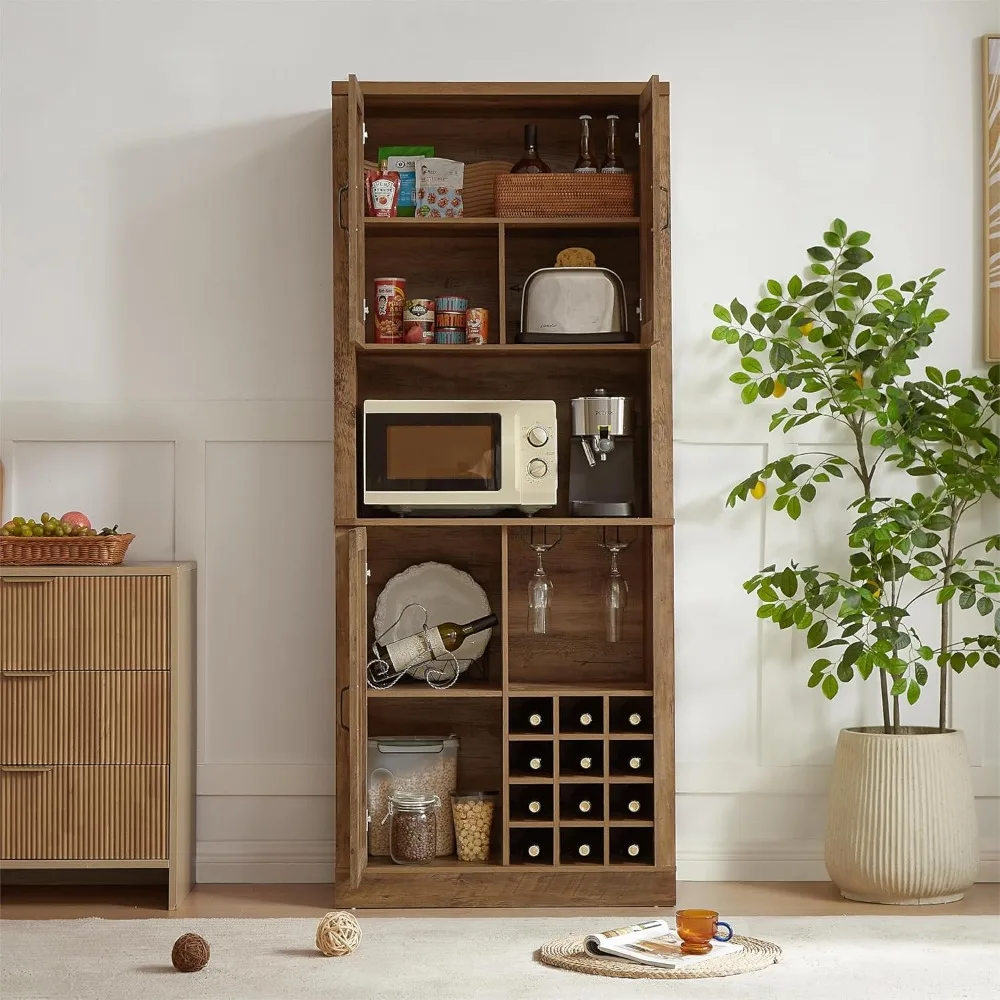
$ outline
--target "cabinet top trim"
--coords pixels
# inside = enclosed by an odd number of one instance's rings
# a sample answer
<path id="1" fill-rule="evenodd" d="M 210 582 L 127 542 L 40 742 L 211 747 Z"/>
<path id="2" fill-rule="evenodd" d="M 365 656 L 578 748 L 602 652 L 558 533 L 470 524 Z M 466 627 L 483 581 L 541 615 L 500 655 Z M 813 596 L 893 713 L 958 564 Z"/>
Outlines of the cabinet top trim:
<path id="1" fill-rule="evenodd" d="M 481 97 L 577 97 L 592 96 L 639 97 L 649 81 L 635 82 L 422 82 L 359 81 L 362 94 L 366 97 L 387 97 L 406 98 L 429 97 Z M 347 96 L 349 85 L 347 81 L 333 81 L 332 96 Z M 669 95 L 669 83 L 660 82 L 660 95 Z"/>
<path id="2" fill-rule="evenodd" d="M 117 576 L 163 576 L 193 572 L 196 564 L 191 561 L 172 562 L 168 561 L 145 561 L 114 566 L 97 566 L 75 565 L 60 566 L 54 565 L 28 566 L 8 566 L 0 567 L 0 579 L 33 578 Z"/>

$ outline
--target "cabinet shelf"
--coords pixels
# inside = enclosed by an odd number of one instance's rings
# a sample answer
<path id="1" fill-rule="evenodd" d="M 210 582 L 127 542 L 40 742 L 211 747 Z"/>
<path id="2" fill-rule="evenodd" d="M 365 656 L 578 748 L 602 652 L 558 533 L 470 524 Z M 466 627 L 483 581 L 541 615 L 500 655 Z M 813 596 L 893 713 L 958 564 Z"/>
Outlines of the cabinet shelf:
<path id="1" fill-rule="evenodd" d="M 435 689 L 426 684 L 418 684 L 400 683 L 390 688 L 367 688 L 367 697 L 373 698 L 501 698 L 503 693 L 499 685 L 475 681 L 464 682 L 460 679 L 453 687 L 442 689 Z"/>
<path id="2" fill-rule="evenodd" d="M 515 343 L 457 344 L 428 344 L 356 342 L 356 351 L 364 355 L 419 356 L 449 357 L 475 355 L 488 355 L 495 358 L 499 355 L 521 356 L 546 354 L 567 355 L 610 355 L 648 353 L 652 345 L 638 342 L 592 344 L 527 344 Z"/>
<path id="3" fill-rule="evenodd" d="M 452 218 L 434 219 L 407 217 L 365 217 L 365 235 L 374 236 L 390 235 L 395 236 L 405 235 L 417 237 L 423 234 L 453 232 L 468 235 L 482 234 L 494 236 L 498 234 L 500 225 L 507 229 L 526 230 L 583 230 L 594 229 L 627 231 L 639 229 L 641 219 L 637 216 L 609 217 L 515 217 L 510 218 L 464 216 Z"/>
<path id="4" fill-rule="evenodd" d="M 439 527 L 443 528 L 468 527 L 612 527 L 618 526 L 639 527 L 668 527 L 674 525 L 674 519 L 669 517 L 619 517 L 597 518 L 573 517 L 414 517 L 397 516 L 393 517 L 373 517 L 337 518 L 335 527 L 351 528 L 356 527 Z"/>

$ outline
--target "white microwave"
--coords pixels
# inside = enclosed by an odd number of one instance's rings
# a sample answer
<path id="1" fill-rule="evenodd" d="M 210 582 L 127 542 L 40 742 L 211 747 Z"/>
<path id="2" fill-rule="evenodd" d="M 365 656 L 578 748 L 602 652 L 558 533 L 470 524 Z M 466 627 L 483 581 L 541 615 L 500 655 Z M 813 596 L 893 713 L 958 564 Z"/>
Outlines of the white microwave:
<path id="1" fill-rule="evenodd" d="M 360 454 L 364 504 L 401 513 L 493 515 L 512 508 L 529 514 L 556 505 L 558 479 L 556 406 L 553 400 L 368 400 L 364 401 Z"/>

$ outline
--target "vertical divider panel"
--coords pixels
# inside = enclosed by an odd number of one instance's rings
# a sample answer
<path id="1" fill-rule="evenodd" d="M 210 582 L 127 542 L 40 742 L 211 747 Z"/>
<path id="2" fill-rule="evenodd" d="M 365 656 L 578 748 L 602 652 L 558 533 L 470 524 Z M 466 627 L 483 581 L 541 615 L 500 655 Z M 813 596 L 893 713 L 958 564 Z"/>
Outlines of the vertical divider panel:
<path id="1" fill-rule="evenodd" d="M 647 631 L 647 638 L 653 671 L 653 716 L 654 762 L 653 766 L 654 828 L 654 864 L 664 866 L 676 864 L 674 775 L 675 771 L 674 717 L 673 556 L 673 526 L 651 528 L 651 599 L 654 613 Z"/>
<path id="2" fill-rule="evenodd" d="M 561 746 L 560 729 L 561 697 L 553 694 L 552 699 L 553 729 L 553 778 L 552 785 L 553 807 L 553 866 L 561 865 L 560 857 L 561 847 L 560 843 L 561 801 L 560 790 L 561 786 L 560 771 Z"/>
<path id="3" fill-rule="evenodd" d="M 610 865 L 610 735 L 610 699 L 609 695 L 604 695 L 602 702 L 604 748 L 603 752 L 604 760 L 604 782 L 603 786 L 604 806 L 603 813 L 604 821 L 603 825 L 604 849 L 604 865 Z"/>
<path id="4" fill-rule="evenodd" d="M 501 864 L 510 865 L 510 793 L 509 772 L 510 722 L 509 673 L 508 665 L 509 647 L 508 607 L 509 559 L 508 549 L 509 543 L 508 530 L 507 526 L 501 526 L 501 596 L 500 623 L 502 640 L 501 645 L 502 729 L 502 769 L 500 814 L 501 820 Z"/>
<path id="5" fill-rule="evenodd" d="M 497 322 L 498 328 L 498 338 L 497 343 L 506 343 L 506 267 L 505 226 L 502 221 L 498 225 L 499 235 L 498 243 L 499 249 L 499 269 L 498 273 L 499 287 L 499 301 Z"/>

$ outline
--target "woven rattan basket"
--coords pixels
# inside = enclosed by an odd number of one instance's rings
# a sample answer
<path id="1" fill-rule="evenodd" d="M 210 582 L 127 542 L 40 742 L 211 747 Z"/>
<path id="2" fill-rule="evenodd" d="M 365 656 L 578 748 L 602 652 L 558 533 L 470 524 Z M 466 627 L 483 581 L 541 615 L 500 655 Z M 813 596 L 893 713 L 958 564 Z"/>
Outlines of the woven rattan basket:
<path id="1" fill-rule="evenodd" d="M 135 534 L 127 533 L 118 535 L 105 535 L 70 537 L 32 537 L 0 536 L 0 566 L 46 566 L 69 565 L 105 566 L 120 565 Z"/>
<path id="2" fill-rule="evenodd" d="M 635 186 L 633 174 L 593 174 L 553 173 L 549 174 L 498 174 L 495 179 L 494 196 L 495 214 L 499 217 L 626 217 L 635 215 Z"/>

